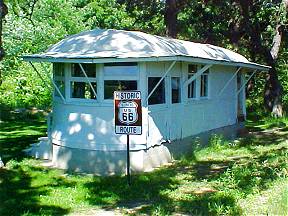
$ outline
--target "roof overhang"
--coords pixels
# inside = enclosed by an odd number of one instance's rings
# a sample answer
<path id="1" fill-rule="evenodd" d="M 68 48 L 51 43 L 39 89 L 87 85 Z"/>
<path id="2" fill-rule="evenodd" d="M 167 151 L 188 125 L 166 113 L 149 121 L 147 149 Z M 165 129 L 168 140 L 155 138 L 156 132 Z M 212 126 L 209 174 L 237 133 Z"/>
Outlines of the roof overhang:
<path id="1" fill-rule="evenodd" d="M 139 57 L 117 58 L 114 57 L 112 58 L 105 57 L 107 58 L 88 58 L 84 57 L 80 58 L 62 58 L 56 57 L 58 58 L 48 56 L 38 55 L 27 55 L 22 57 L 24 61 L 31 62 L 49 62 L 54 63 L 52 62 L 75 63 L 101 63 L 124 62 L 152 62 L 175 61 L 179 61 L 192 63 L 203 64 L 207 64 L 220 65 L 240 67 L 258 70 L 261 71 L 268 71 L 271 67 L 255 63 L 249 62 L 246 63 L 242 62 L 237 62 L 221 60 L 215 60 L 211 59 L 201 58 L 186 56 L 172 56 L 150 57 Z"/>

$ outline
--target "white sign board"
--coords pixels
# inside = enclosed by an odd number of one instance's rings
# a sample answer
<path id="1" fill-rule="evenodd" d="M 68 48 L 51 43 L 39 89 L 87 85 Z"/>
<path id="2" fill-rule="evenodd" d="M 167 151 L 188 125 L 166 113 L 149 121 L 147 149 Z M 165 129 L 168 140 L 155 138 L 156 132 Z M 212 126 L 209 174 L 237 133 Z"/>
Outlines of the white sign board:
<path id="1" fill-rule="evenodd" d="M 114 94 L 114 109 L 115 129 L 115 133 L 118 134 L 137 135 L 141 135 L 142 133 L 142 115 L 141 96 L 141 92 L 139 91 L 115 91 Z"/>

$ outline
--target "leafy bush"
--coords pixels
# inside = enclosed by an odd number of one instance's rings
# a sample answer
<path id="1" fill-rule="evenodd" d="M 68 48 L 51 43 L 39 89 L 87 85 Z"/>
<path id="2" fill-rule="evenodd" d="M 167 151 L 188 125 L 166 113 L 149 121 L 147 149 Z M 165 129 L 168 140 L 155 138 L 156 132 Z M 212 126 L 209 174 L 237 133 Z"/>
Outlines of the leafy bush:
<path id="1" fill-rule="evenodd" d="M 22 64 L 23 68 L 17 73 L 6 76 L 4 81 L 0 87 L 0 104 L 4 104 L 12 108 L 15 107 L 28 107 L 35 106 L 39 107 L 46 108 L 50 107 L 51 103 L 52 94 L 52 88 L 48 88 L 42 80 L 38 76 L 35 71 L 32 71 L 32 68 L 28 68 L 28 64 Z M 49 80 L 46 80 L 49 86 Z"/>
<path id="2" fill-rule="evenodd" d="M 43 107 L 49 107 L 51 104 L 51 88 L 47 87 L 32 68 L 20 58 L 24 55 L 37 53 L 45 51 L 49 46 L 59 41 L 68 35 L 80 32 L 84 30 L 85 26 L 81 19 L 82 11 L 75 8 L 71 1 L 62 1 L 60 5 L 58 0 L 50 0 L 46 1 L 38 1 L 35 5 L 34 12 L 30 18 L 25 9 L 30 8 L 29 1 L 23 1 L 7 3 L 9 10 L 9 14 L 4 18 L 6 19 L 3 30 L 4 46 L 6 55 L 0 67 L 2 74 L 2 84 L 0 87 L 0 104 L 4 104 L 13 108 L 18 107 L 28 107 L 32 106 Z M 39 73 L 44 73 L 41 69 Z M 46 79 L 47 83 L 49 83 L 49 79 Z"/>

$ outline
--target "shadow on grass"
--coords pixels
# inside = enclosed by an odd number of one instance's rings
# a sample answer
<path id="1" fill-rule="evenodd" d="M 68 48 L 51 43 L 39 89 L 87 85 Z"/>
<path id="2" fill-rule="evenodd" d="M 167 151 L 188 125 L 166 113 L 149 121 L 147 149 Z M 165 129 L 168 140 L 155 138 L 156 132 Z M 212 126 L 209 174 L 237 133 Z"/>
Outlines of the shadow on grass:
<path id="1" fill-rule="evenodd" d="M 195 175 L 198 180 L 202 180 L 211 178 L 219 176 L 221 173 L 225 172 L 225 171 L 227 168 L 232 166 L 234 162 L 232 161 L 199 161 L 194 165 L 193 169 L 195 169 Z"/>
<path id="2" fill-rule="evenodd" d="M 136 216 L 138 213 L 142 213 L 150 215 L 166 215 L 170 215 L 174 213 L 188 215 L 202 215 L 204 216 L 209 215 L 213 216 L 220 215 L 240 215 L 242 211 L 238 205 L 236 201 L 235 197 L 229 194 L 221 193 L 207 193 L 202 195 L 198 195 L 188 194 L 189 198 L 176 201 L 171 199 L 167 199 L 167 197 L 163 197 L 163 199 L 161 202 L 155 203 L 150 206 L 146 206 L 134 212 Z"/>
<path id="3" fill-rule="evenodd" d="M 286 170 L 288 169 L 287 148 L 283 147 L 282 148 L 266 152 L 257 156 L 253 160 L 247 161 L 247 164 L 242 164 L 235 166 L 231 169 L 232 174 L 237 181 L 237 187 L 241 190 L 247 194 L 253 193 L 255 189 L 263 190 L 267 189 L 270 183 L 278 178 L 287 176 Z"/>
<path id="4" fill-rule="evenodd" d="M 264 190 L 268 188 L 270 183 L 285 175 L 285 170 L 287 170 L 287 147 L 276 146 L 286 139 L 287 134 L 279 134 L 271 138 L 263 134 L 263 137 L 251 136 L 251 143 L 246 141 L 238 146 L 229 148 L 245 147 L 251 152 L 252 156 L 240 155 L 236 157 L 227 158 L 221 161 L 211 159 L 208 161 L 199 161 L 193 152 L 183 160 L 173 165 L 166 168 L 162 168 L 151 173 L 138 174 L 133 176 L 133 182 L 131 187 L 127 186 L 126 178 L 117 176 L 103 178 L 99 177 L 95 177 L 93 181 L 84 185 L 89 189 L 90 195 L 88 199 L 90 204 L 101 206 L 108 208 L 122 207 L 127 209 L 134 214 L 144 213 L 150 215 L 169 215 L 175 213 L 194 215 L 239 215 L 242 211 L 237 201 L 241 197 L 245 197 L 258 191 Z M 182 191 L 183 184 L 192 185 L 190 189 L 186 191 Z M 207 189 L 197 192 L 197 183 Z M 265 145 L 270 145 L 273 147 L 267 149 L 263 148 Z M 215 185 L 215 188 L 209 189 L 210 185 Z M 257 148 L 262 148 L 262 152 L 257 150 Z"/>
<path id="5" fill-rule="evenodd" d="M 91 197 L 88 199 L 90 203 L 96 205 L 101 204 L 99 205 L 115 206 L 120 203 L 124 204 L 123 202 L 135 201 L 136 198 L 139 202 L 144 201 L 144 202 L 154 200 L 159 198 L 159 192 L 163 190 L 168 190 L 174 187 L 180 183 L 172 177 L 176 175 L 176 171 L 172 169 L 157 170 L 152 173 L 138 174 L 132 176 L 132 185 L 128 186 L 127 182 L 127 178 L 124 176 L 98 177 L 95 177 L 93 182 L 90 182 L 85 185 L 89 189 Z"/>
<path id="6" fill-rule="evenodd" d="M 245 124 L 245 127 L 251 132 L 260 132 L 268 129 L 283 129 L 288 128 L 288 119 L 286 118 L 280 118 L 264 117 L 254 118 L 256 117 L 255 115 L 253 116 L 249 115 L 248 119 Z"/>
<path id="7" fill-rule="evenodd" d="M 288 127 L 284 126 L 286 127 L 279 127 L 273 130 L 268 130 L 264 131 L 264 129 L 255 130 L 249 129 L 250 133 L 247 135 L 240 137 L 240 142 L 238 146 L 240 147 L 244 147 L 263 146 L 276 145 L 287 140 L 288 140 L 288 135 L 287 130 L 288 132 Z"/>
<path id="8" fill-rule="evenodd" d="M 30 145 L 38 141 L 37 139 L 42 136 L 45 136 L 47 128 L 46 126 L 46 122 L 42 120 L 43 121 L 29 120 L 31 121 L 25 120 L 19 121 L 13 121 L 5 122 L 0 124 L 0 146 L 1 152 L 0 150 L 0 155 L 5 163 L 11 159 L 19 160 L 23 158 L 24 154 L 22 150 L 26 148 Z"/>
<path id="9" fill-rule="evenodd" d="M 203 176 L 199 176 L 192 174 L 198 171 L 193 166 L 187 167 L 184 169 L 176 164 L 166 168 L 162 168 L 151 173 L 138 174 L 133 175 L 131 187 L 127 185 L 126 177 L 122 176 L 106 177 L 95 177 L 93 182 L 84 185 L 89 189 L 90 195 L 88 199 L 89 203 L 93 205 L 99 205 L 106 209 L 113 209 L 117 207 L 128 209 L 132 209 L 130 213 L 136 214 L 143 213 L 150 215 L 158 214 L 159 215 L 169 215 L 173 213 L 179 213 L 197 215 L 219 215 L 219 212 L 228 211 L 232 214 L 239 214 L 241 210 L 234 197 L 228 194 L 220 194 L 215 191 L 204 192 L 200 194 L 189 191 L 184 195 L 185 199 L 181 198 L 181 199 L 174 198 L 172 194 L 181 187 L 182 181 L 177 179 L 177 176 L 184 174 L 186 175 L 185 181 L 191 181 L 192 185 L 194 181 L 198 181 L 202 180 Z"/>
<path id="10" fill-rule="evenodd" d="M 94 181 L 85 185 L 89 189 L 90 195 L 88 201 L 93 205 L 101 206 L 106 209 L 113 209 L 117 207 L 128 209 L 133 209 L 127 212 L 130 213 L 136 214 L 161 215 L 169 215 L 175 213 L 194 215 L 219 215 L 219 213 L 227 211 L 231 214 L 240 214 L 241 210 L 233 196 L 228 194 L 219 193 L 215 191 L 205 192 L 199 194 L 189 191 L 180 200 L 172 195 L 181 185 L 183 183 L 175 178 L 177 175 L 186 174 L 187 170 L 192 175 L 192 179 L 187 178 L 188 181 L 199 181 L 198 177 L 193 176 L 193 172 L 198 172 L 192 168 L 187 168 L 185 172 L 183 169 L 178 169 L 178 165 L 167 168 L 157 170 L 152 173 L 148 173 L 133 175 L 132 185 L 128 187 L 126 177 L 109 177 L 103 178 L 95 176 Z"/>
<path id="11" fill-rule="evenodd" d="M 42 205 L 39 200 L 41 196 L 47 195 L 47 190 L 43 187 L 32 187 L 31 184 L 32 179 L 30 175 L 20 167 L 16 169 L 10 170 L 0 169 L 0 204 L 0 215 L 14 215 L 16 216 L 25 214 L 30 215 L 64 215 L 68 213 L 70 209 L 63 208 L 58 206 L 46 205 Z"/>

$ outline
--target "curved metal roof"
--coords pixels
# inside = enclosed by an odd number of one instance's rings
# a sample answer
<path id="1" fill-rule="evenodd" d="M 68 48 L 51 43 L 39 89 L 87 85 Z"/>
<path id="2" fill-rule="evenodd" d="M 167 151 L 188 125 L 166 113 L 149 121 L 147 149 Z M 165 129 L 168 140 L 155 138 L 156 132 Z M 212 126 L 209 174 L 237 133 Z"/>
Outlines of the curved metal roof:
<path id="1" fill-rule="evenodd" d="M 42 60 L 47 59 L 53 61 L 56 59 L 97 59 L 110 58 L 119 59 L 136 58 L 169 57 L 189 57 L 201 59 L 234 63 L 239 63 L 255 65 L 257 64 L 250 62 L 243 56 L 237 53 L 227 49 L 207 44 L 196 43 L 182 40 L 168 38 L 147 34 L 142 32 L 134 31 L 112 30 L 94 29 L 96 30 L 87 31 L 67 37 L 49 48 L 46 52 L 39 54 L 24 56 L 24 60 L 29 60 L 37 58 Z"/>

